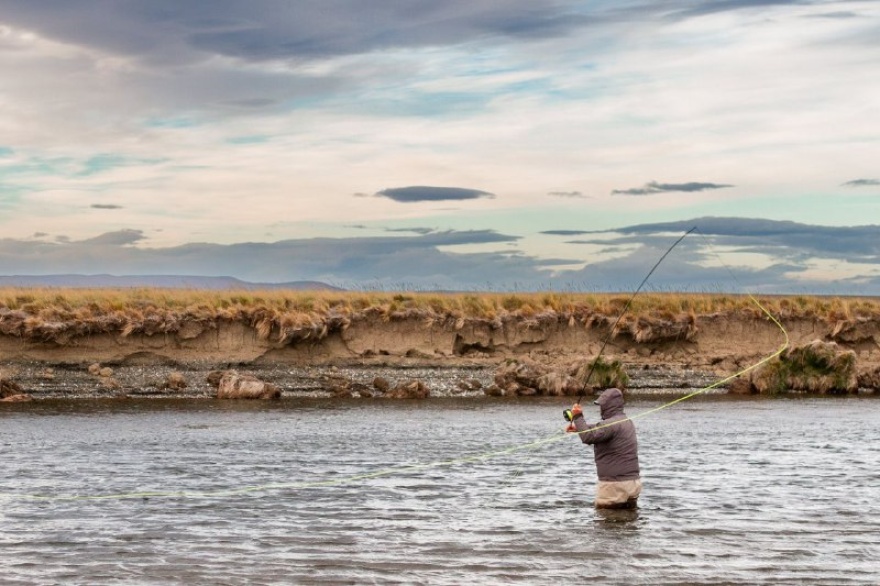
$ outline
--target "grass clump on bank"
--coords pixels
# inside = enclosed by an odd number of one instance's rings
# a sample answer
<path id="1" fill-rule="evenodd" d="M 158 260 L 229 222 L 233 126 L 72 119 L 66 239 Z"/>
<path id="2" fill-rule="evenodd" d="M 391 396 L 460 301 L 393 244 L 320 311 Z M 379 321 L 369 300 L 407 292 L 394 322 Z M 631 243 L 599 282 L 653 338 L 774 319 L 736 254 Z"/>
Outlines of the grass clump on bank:
<path id="1" fill-rule="evenodd" d="M 792 391 L 799 392 L 840 394 L 856 391 L 859 386 L 855 352 L 841 349 L 836 343 L 816 340 L 808 344 L 787 349 L 784 353 L 744 379 L 740 379 L 732 388 L 733 392 L 744 393 L 781 394 Z"/>
<path id="2" fill-rule="evenodd" d="M 425 325 L 458 328 L 476 321 L 500 328 L 510 321 L 527 328 L 557 323 L 586 327 L 608 327 L 619 318 L 630 299 L 631 294 L 563 293 L 429 293 L 254 290 L 231 291 L 149 288 L 89 289 L 31 288 L 0 288 L 0 334 L 63 343 L 74 337 L 108 332 L 124 336 L 179 332 L 186 327 L 211 328 L 223 321 L 242 322 L 254 328 L 262 338 L 284 341 L 324 337 L 328 332 L 348 327 L 355 320 L 421 320 Z M 738 313 L 760 318 L 766 317 L 748 295 L 674 293 L 642 293 L 634 297 L 614 333 L 628 333 L 638 341 L 689 337 L 694 334 L 697 316 Z M 758 298 L 761 304 L 779 319 L 809 318 L 839 324 L 861 319 L 880 319 L 880 299 L 795 296 L 770 296 Z"/>

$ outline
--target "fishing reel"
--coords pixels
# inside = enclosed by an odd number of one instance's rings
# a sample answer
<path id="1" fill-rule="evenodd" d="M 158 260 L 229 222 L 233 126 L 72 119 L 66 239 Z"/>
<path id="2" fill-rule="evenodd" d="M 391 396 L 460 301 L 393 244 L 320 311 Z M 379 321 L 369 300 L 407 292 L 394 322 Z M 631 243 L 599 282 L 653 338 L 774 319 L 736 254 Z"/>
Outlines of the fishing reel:
<path id="1" fill-rule="evenodd" d="M 563 415 L 566 421 L 571 422 L 578 416 L 583 414 L 581 408 L 579 404 L 575 404 L 572 408 L 566 409 L 563 411 Z"/>
<path id="2" fill-rule="evenodd" d="M 574 423 L 574 419 L 583 415 L 579 405 L 575 405 L 575 406 L 569 409 L 563 410 L 563 415 L 565 420 L 569 422 L 566 432 L 571 433 L 578 433 L 577 425 Z"/>

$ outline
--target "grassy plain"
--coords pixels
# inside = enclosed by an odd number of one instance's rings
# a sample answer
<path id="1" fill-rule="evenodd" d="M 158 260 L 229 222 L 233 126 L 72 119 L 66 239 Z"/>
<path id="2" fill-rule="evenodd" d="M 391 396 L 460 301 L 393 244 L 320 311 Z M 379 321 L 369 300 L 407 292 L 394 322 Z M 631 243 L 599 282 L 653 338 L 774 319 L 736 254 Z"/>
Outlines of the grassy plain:
<path id="1" fill-rule="evenodd" d="M 0 308 L 25 311 L 33 315 L 55 315 L 73 317 L 79 313 L 104 314 L 117 311 L 134 312 L 157 310 L 208 312 L 220 316 L 232 309 L 266 309 L 285 312 L 328 313 L 332 310 L 348 313 L 376 309 L 385 313 L 409 309 L 458 314 L 468 317 L 490 318 L 501 312 L 519 312 L 526 316 L 549 310 L 562 313 L 586 309 L 603 314 L 616 314 L 632 299 L 628 312 L 637 316 L 641 314 L 694 312 L 700 314 L 756 309 L 756 304 L 749 295 L 706 293 L 640 293 L 634 297 L 629 293 L 577 293 L 555 292 L 521 293 L 442 293 L 360 292 L 281 290 L 211 290 L 144 288 L 94 289 L 76 288 L 0 288 Z M 772 313 L 783 316 L 820 317 L 860 316 L 869 317 L 880 315 L 880 298 L 868 297 L 787 296 L 774 295 L 755 298 Z"/>
<path id="2" fill-rule="evenodd" d="M 146 288 L 115 289 L 43 288 L 0 288 L 0 334 L 50 340 L 94 333 L 117 332 L 123 335 L 178 331 L 187 322 L 241 321 L 255 327 L 260 335 L 268 338 L 274 331 L 281 339 L 326 334 L 327 328 L 344 327 L 353 319 L 395 320 L 400 319 L 422 319 L 428 325 L 445 322 L 459 327 L 472 320 L 500 323 L 507 321 L 566 320 L 571 324 L 608 324 L 622 315 L 621 326 L 634 320 L 672 320 L 693 319 L 701 315 L 734 314 L 759 317 L 766 311 L 780 319 L 810 318 L 832 323 L 862 319 L 880 319 L 880 298 L 806 296 L 760 296 L 708 293 L 640 293 L 634 297 L 629 293 L 432 293 L 253 290 L 232 291 Z"/>

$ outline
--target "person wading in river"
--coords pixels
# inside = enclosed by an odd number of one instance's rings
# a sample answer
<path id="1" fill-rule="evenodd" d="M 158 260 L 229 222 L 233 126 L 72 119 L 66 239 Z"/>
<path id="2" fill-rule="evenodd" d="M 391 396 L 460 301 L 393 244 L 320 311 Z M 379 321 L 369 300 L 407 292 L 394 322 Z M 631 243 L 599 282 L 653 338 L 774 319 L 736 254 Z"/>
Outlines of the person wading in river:
<path id="1" fill-rule="evenodd" d="M 595 508 L 630 509 L 636 508 L 638 497 L 641 491 L 641 485 L 636 432 L 634 424 L 624 413 L 624 399 L 622 391 L 616 388 L 609 388 L 602 393 L 594 403 L 600 406 L 601 421 L 589 425 L 584 418 L 582 410 L 578 403 L 564 413 L 565 419 L 571 422 L 567 431 L 578 433 L 583 443 L 593 445 L 598 479 Z"/>

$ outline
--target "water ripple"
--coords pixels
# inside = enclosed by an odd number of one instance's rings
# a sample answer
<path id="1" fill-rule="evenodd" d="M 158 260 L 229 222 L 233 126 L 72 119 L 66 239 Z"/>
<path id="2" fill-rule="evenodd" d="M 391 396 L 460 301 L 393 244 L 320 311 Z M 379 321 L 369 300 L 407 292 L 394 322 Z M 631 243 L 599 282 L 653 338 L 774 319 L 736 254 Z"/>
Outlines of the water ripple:
<path id="1" fill-rule="evenodd" d="M 212 401 L 134 401 L 112 408 L 100 402 L 42 402 L 0 408 L 4 454 L 0 484 L 0 556 L 4 561 L 3 584 L 462 584 L 556 584 L 570 581 L 609 584 L 876 584 L 880 536 L 880 485 L 873 448 L 880 440 L 876 400 L 738 400 L 714 396 L 638 420 L 644 488 L 638 511 L 597 511 L 592 508 L 594 472 L 589 449 L 570 438 L 483 460 L 456 461 L 552 435 L 561 426 L 558 402 L 481 400 L 342 404 L 287 399 L 279 404 L 217 407 Z M 132 498 L 33 500 L 31 495 L 127 495 Z M 658 406 L 660 398 L 636 400 L 629 408 L 631 414 Z M 397 469 L 434 462 L 446 464 L 424 468 Z M 385 470 L 387 475 L 349 480 Z"/>

